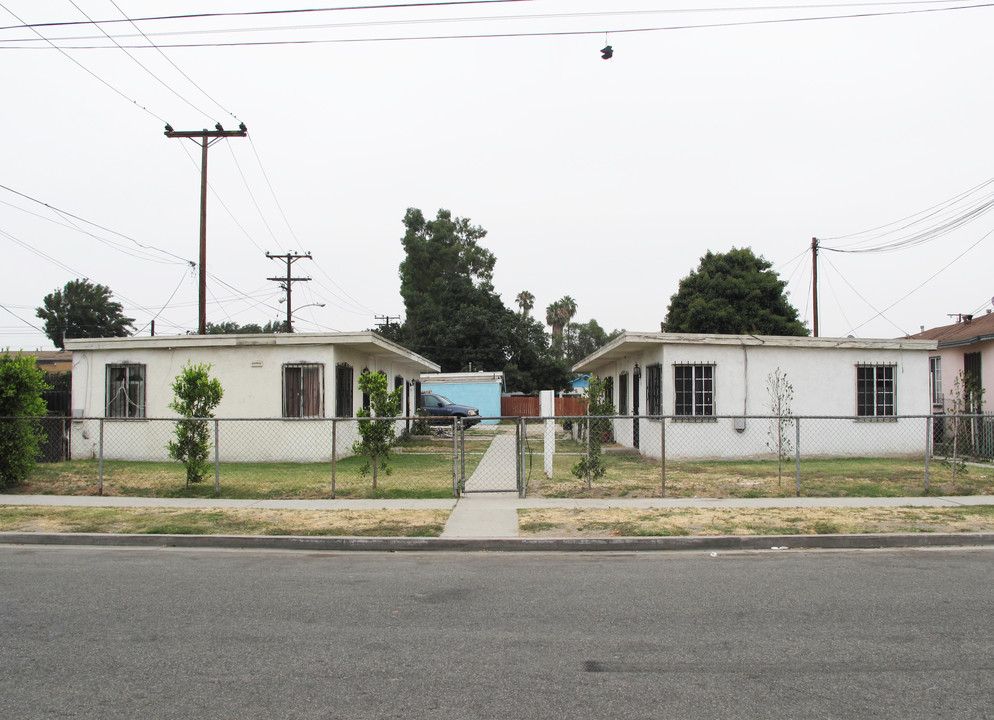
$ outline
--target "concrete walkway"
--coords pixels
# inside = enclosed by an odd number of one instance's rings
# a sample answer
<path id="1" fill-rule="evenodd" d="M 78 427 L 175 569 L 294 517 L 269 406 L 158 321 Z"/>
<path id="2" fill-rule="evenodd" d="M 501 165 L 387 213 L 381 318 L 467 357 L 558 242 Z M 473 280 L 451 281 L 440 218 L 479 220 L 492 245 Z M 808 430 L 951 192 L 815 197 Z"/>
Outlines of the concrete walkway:
<path id="1" fill-rule="evenodd" d="M 508 491 L 515 492 L 517 488 L 516 466 L 515 457 L 517 450 L 517 438 L 512 435 L 498 435 L 494 437 L 473 473 L 466 481 L 464 488 L 466 492 L 501 492 Z"/>
<path id="2" fill-rule="evenodd" d="M 527 508 L 639 508 L 643 509 L 716 508 L 910 507 L 950 507 L 994 504 L 994 496 L 903 497 L 895 498 L 765 498 L 735 499 L 687 498 L 630 498 L 592 499 L 520 498 L 514 493 L 472 493 L 459 499 L 395 500 L 338 499 L 334 500 L 250 500 L 195 498 L 153 498 L 98 496 L 0 495 L 0 506 L 44 506 L 148 508 L 241 508 L 311 510 L 439 509 L 452 511 L 442 534 L 445 539 L 506 539 L 519 537 L 517 510 Z"/>

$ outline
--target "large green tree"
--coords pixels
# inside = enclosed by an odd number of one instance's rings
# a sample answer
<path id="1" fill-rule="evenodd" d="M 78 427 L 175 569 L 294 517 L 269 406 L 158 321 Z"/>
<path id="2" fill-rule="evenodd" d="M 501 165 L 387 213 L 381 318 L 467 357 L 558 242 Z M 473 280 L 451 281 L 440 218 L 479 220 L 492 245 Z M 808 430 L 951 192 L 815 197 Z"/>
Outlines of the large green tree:
<path id="1" fill-rule="evenodd" d="M 564 327 L 562 337 L 562 344 L 565 359 L 570 366 L 574 365 L 606 344 L 622 333 L 624 331 L 616 329 L 609 333 L 603 329 L 594 318 L 585 323 L 569 323 Z"/>
<path id="2" fill-rule="evenodd" d="M 681 332 L 727 334 L 750 334 L 805 336 L 810 333 L 798 317 L 798 312 L 790 303 L 785 292 L 786 285 L 772 269 L 772 264 L 761 256 L 756 256 L 750 248 L 733 249 L 726 253 L 708 252 L 701 260 L 698 268 L 680 281 L 677 293 L 672 296 L 663 328 L 666 332 Z"/>
<path id="3" fill-rule="evenodd" d="M 405 345 L 439 364 L 443 372 L 466 370 L 470 367 L 482 369 L 504 368 L 511 349 L 511 332 L 516 314 L 505 307 L 491 284 L 496 257 L 478 243 L 487 232 L 464 218 L 453 218 L 448 210 L 439 210 L 435 220 L 427 220 L 419 209 L 409 208 L 404 218 L 406 232 L 402 240 L 407 257 L 400 264 L 401 294 L 405 304 L 406 318 L 400 334 Z"/>
<path id="4" fill-rule="evenodd" d="M 124 317 L 122 305 L 112 299 L 112 292 L 105 286 L 84 279 L 70 281 L 61 289 L 57 289 L 43 299 L 43 307 L 37 308 L 36 315 L 44 321 L 44 331 L 57 348 L 64 349 L 65 339 L 98 337 L 122 337 L 130 335 L 134 331 L 133 318 Z"/>

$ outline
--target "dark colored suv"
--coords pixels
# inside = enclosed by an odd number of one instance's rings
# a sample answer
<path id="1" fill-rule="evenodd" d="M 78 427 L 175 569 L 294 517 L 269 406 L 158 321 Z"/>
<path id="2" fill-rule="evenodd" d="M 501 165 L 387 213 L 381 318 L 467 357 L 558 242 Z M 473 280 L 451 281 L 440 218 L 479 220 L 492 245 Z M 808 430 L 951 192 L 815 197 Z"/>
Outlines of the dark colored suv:
<path id="1" fill-rule="evenodd" d="M 433 417 L 458 417 L 463 418 L 463 427 L 470 427 L 479 422 L 479 409 L 474 407 L 456 404 L 444 396 L 434 393 L 422 393 L 421 398 L 422 409 Z"/>

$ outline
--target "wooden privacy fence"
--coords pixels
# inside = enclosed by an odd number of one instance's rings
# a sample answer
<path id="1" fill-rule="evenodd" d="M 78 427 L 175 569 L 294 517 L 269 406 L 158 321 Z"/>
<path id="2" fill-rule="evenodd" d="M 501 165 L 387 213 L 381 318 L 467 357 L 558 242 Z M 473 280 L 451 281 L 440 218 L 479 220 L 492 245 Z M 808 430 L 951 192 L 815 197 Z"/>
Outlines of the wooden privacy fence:
<path id="1" fill-rule="evenodd" d="M 539 397 L 523 396 L 507 396 L 501 398 L 501 417 L 540 417 L 540 401 Z M 554 416 L 577 416 L 586 414 L 587 402 L 584 398 L 570 397 L 556 397 Z"/>

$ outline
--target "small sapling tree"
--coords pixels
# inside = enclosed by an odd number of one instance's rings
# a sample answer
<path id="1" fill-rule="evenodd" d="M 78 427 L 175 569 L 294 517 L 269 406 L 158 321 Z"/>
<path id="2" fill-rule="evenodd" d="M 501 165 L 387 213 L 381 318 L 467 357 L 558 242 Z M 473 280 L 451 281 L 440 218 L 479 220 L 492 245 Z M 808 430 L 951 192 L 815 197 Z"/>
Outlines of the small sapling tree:
<path id="1" fill-rule="evenodd" d="M 977 434 L 977 418 L 963 417 L 962 416 L 982 413 L 984 389 L 975 377 L 960 371 L 954 380 L 953 388 L 947 410 L 952 416 L 953 437 L 952 442 L 952 482 L 955 486 L 957 469 L 966 474 L 967 466 L 960 457 L 961 453 L 966 454 L 975 451 L 975 441 Z"/>
<path id="2" fill-rule="evenodd" d="M 37 365 L 34 357 L 18 354 L 12 356 L 9 352 L 0 355 L 0 489 L 14 485 L 25 479 L 34 466 L 40 453 L 40 445 L 44 438 L 44 433 L 37 418 L 46 415 L 47 407 L 41 393 L 49 388 L 45 382 L 45 374 Z"/>
<path id="3" fill-rule="evenodd" d="M 388 475 L 390 471 L 388 461 L 395 437 L 394 421 L 386 418 L 395 418 L 400 411 L 402 387 L 391 392 L 387 391 L 388 382 L 385 374 L 381 372 L 365 372 L 358 378 L 358 385 L 361 392 L 369 396 L 369 408 L 363 408 L 356 412 L 360 420 L 358 425 L 359 439 L 353 444 L 352 451 L 366 458 L 366 462 L 360 468 L 360 473 L 364 477 L 372 472 L 373 489 L 377 488 L 378 470 L 382 469 Z"/>
<path id="4" fill-rule="evenodd" d="M 614 404 L 608 399 L 606 389 L 610 379 L 601 380 L 595 375 L 590 375 L 585 393 L 588 404 L 588 417 L 580 423 L 587 426 L 587 452 L 570 470 L 576 478 L 586 480 L 588 490 L 591 490 L 591 481 L 601 478 L 606 472 L 603 456 L 603 442 L 610 438 L 612 421 L 607 417 L 615 414 Z"/>
<path id="5" fill-rule="evenodd" d="M 778 487 L 782 486 L 782 470 L 784 463 L 788 461 L 793 450 L 793 446 L 790 434 L 794 421 L 792 417 L 791 406 L 793 398 L 793 386 L 788 380 L 786 372 L 777 367 L 767 378 L 767 386 L 771 416 L 768 434 L 767 447 L 776 455 L 778 463 Z"/>
<path id="6" fill-rule="evenodd" d="M 202 480 L 210 466 L 208 460 L 211 447 L 211 437 L 209 419 L 214 417 L 213 412 L 223 397 L 223 390 L 219 380 L 210 377 L 211 364 L 189 365 L 182 368 L 180 375 L 176 377 L 172 386 L 175 398 L 168 406 L 184 418 L 175 424 L 175 441 L 170 441 L 167 446 L 170 457 L 183 463 L 186 468 L 187 487 Z"/>

